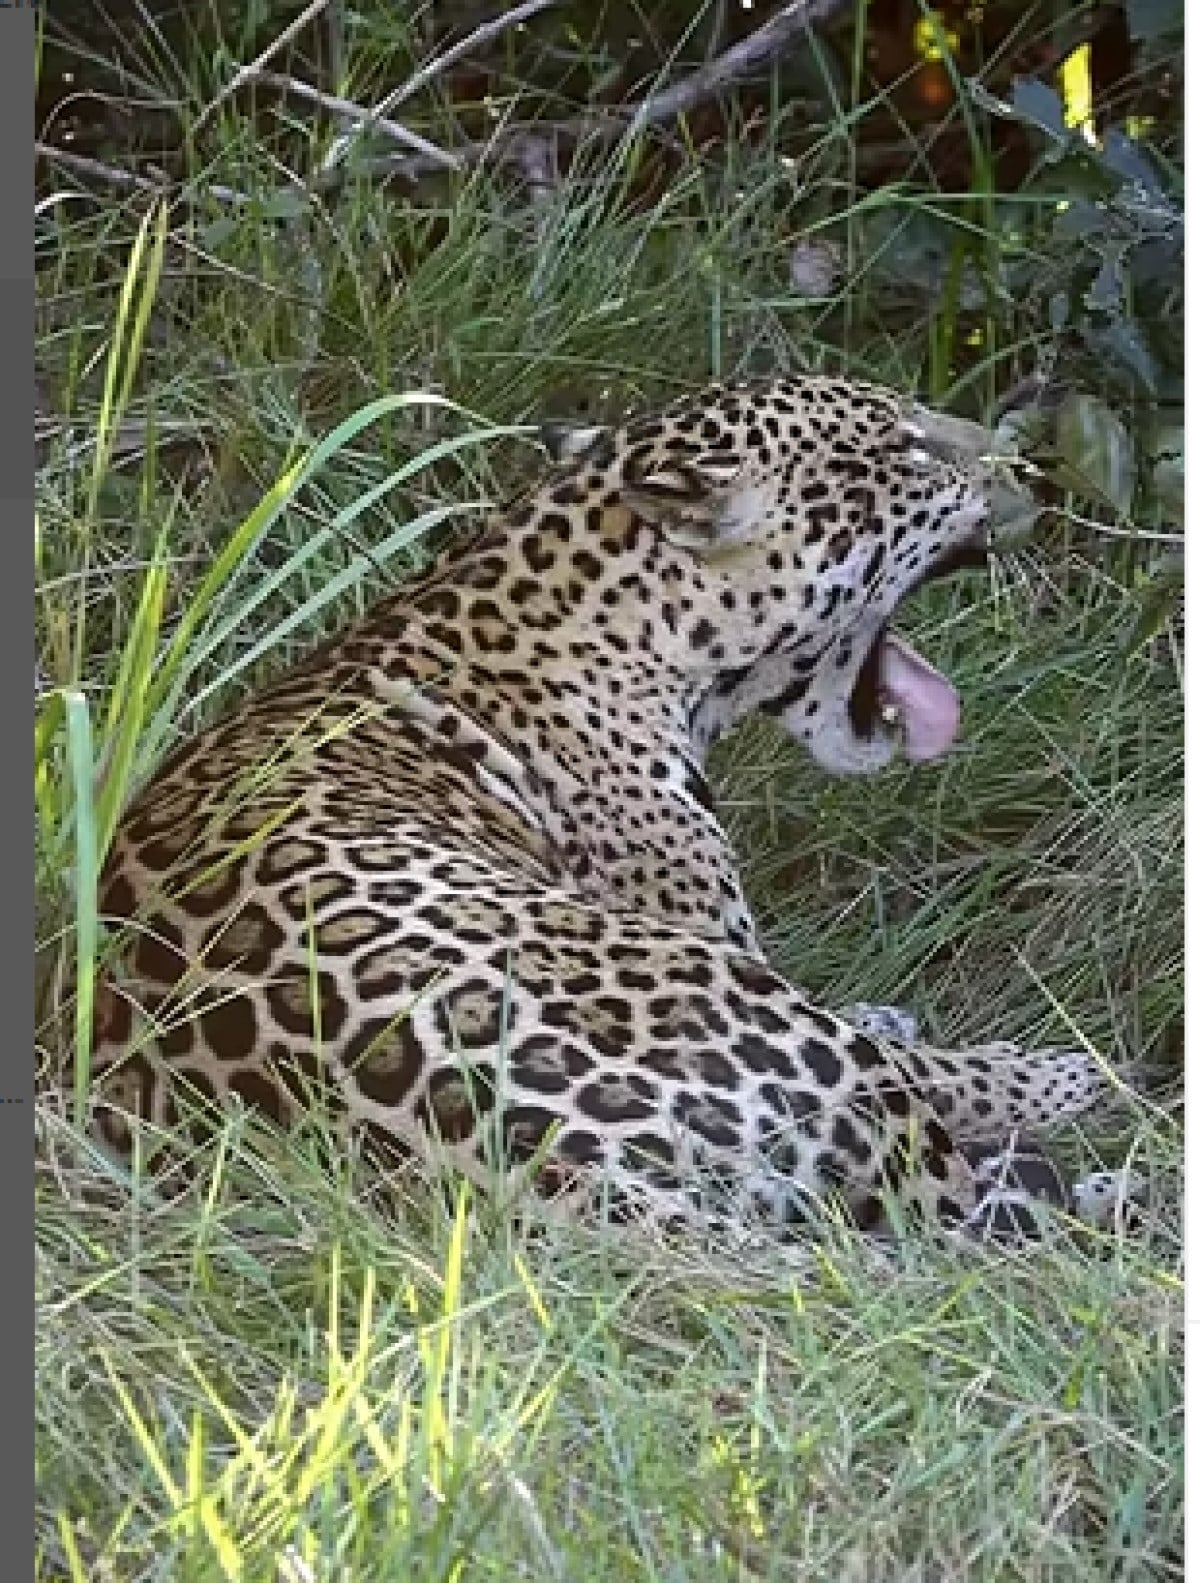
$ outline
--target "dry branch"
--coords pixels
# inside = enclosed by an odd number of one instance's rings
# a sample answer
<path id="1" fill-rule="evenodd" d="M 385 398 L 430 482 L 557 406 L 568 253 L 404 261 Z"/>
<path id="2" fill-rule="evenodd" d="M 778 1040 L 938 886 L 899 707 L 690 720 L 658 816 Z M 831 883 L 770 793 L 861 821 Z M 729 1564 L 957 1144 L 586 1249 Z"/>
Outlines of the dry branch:
<path id="1" fill-rule="evenodd" d="M 431 81 L 469 54 L 498 37 L 501 33 L 562 2 L 562 0 L 526 0 L 521 4 L 478 26 L 461 41 L 421 67 L 405 84 L 387 96 L 378 108 L 378 113 L 386 113 L 423 88 Z"/>
<path id="2" fill-rule="evenodd" d="M 670 121 L 715 98 L 759 68 L 780 59 L 794 42 L 818 23 L 826 21 L 845 6 L 849 0 L 791 0 L 769 21 L 679 82 L 652 94 L 633 106 L 595 109 L 569 121 L 525 123 L 502 129 L 491 139 L 459 147 L 454 153 L 464 169 L 489 161 L 523 163 L 530 139 L 552 147 L 556 144 L 610 143 L 648 127 Z M 413 180 L 437 170 L 437 164 L 419 156 L 367 158 L 358 165 L 359 173 Z M 330 185 L 328 168 L 318 180 L 319 187 Z M 398 101 L 390 98 L 382 102 L 390 108 Z"/>
<path id="3" fill-rule="evenodd" d="M 88 156 L 65 150 L 35 139 L 35 158 L 42 158 L 68 172 L 128 192 L 139 192 L 152 197 L 188 196 L 184 187 L 165 178 L 154 179 L 107 164 Z M 197 196 L 201 194 L 225 205 L 244 205 L 250 202 L 249 196 L 235 189 L 219 184 L 209 184 L 197 190 Z"/>
<path id="4" fill-rule="evenodd" d="M 562 0 L 524 0 L 521 4 L 478 26 L 462 40 L 428 62 L 403 84 L 388 94 L 351 133 L 335 142 L 322 166 L 322 171 L 327 173 L 339 164 L 361 134 L 382 122 L 382 118 L 460 60 L 497 37 L 505 31 L 558 4 Z"/>
<path id="5" fill-rule="evenodd" d="M 252 79 L 244 80 L 275 87 L 314 104 L 334 115 L 360 126 L 370 125 L 392 140 L 404 144 L 438 168 L 459 170 L 460 162 L 457 156 L 444 150 L 401 124 L 343 98 L 319 90 L 295 78 L 271 72 L 260 72 Z"/>
<path id="6" fill-rule="evenodd" d="M 215 112 L 226 101 L 248 82 L 257 78 L 267 63 L 311 21 L 327 8 L 331 0 L 312 0 L 303 12 L 284 28 L 278 36 L 247 66 L 240 69 L 229 82 L 202 111 L 191 129 L 193 138 L 199 129 Z"/>
<path id="7" fill-rule="evenodd" d="M 673 119 L 716 97 L 760 66 L 779 59 L 796 39 L 810 30 L 814 23 L 825 21 L 846 5 L 848 0 L 791 0 L 777 14 L 759 28 L 680 82 L 648 97 L 635 111 L 630 123 L 631 130 Z M 590 134 L 592 117 L 583 117 L 584 136 Z"/>

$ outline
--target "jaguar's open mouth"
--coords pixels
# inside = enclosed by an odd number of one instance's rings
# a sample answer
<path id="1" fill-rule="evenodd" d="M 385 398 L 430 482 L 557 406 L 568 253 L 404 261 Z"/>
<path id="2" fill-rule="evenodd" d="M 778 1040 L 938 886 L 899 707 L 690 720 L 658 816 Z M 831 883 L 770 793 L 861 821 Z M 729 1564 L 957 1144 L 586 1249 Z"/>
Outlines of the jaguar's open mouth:
<path id="1" fill-rule="evenodd" d="M 917 763 L 936 758 L 948 751 L 957 735 L 960 707 L 957 691 L 949 681 L 908 644 L 891 633 L 886 624 L 879 631 L 860 668 L 847 706 L 854 736 L 867 739 L 880 730 L 902 730 L 906 756 Z M 951 549 L 931 566 L 918 587 L 965 570 L 987 568 L 989 557 L 987 542 L 980 539 Z"/>

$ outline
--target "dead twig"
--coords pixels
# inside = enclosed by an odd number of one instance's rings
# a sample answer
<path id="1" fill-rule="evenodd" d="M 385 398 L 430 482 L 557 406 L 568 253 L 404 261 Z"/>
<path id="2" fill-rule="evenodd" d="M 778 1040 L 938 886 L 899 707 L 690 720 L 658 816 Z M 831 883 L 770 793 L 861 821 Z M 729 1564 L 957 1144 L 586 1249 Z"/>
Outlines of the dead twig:
<path id="1" fill-rule="evenodd" d="M 671 120 L 718 96 L 726 89 L 762 65 L 780 58 L 792 43 L 816 23 L 827 20 L 847 4 L 849 0 L 792 0 L 767 22 L 679 83 L 648 97 L 634 112 L 628 128 L 632 133 L 645 126 Z M 593 116 L 581 118 L 585 136 L 591 133 Z M 597 120 L 596 131 L 604 124 Z"/>
<path id="2" fill-rule="evenodd" d="M 223 104 L 248 82 L 255 79 L 270 60 L 306 26 L 326 9 L 331 0 L 311 0 L 310 4 L 248 65 L 240 69 L 228 83 L 201 112 L 191 129 L 193 137 L 218 109 Z"/>
<path id="3" fill-rule="evenodd" d="M 106 185 L 156 196 L 164 195 L 165 184 L 106 164 L 93 158 L 57 148 L 40 140 L 35 140 L 35 157 L 43 158 L 72 173 L 101 181 Z"/>
<path id="4" fill-rule="evenodd" d="M 326 93 L 292 77 L 271 72 L 261 72 L 244 81 L 272 86 L 316 105 L 332 114 L 361 126 L 366 123 L 392 140 L 405 146 L 440 168 L 457 170 L 462 167 L 456 155 L 446 151 L 399 123 L 380 116 L 374 112 L 341 97 Z"/>
<path id="5" fill-rule="evenodd" d="M 34 156 L 42 158 L 68 172 L 129 192 L 138 192 L 152 197 L 191 196 L 184 184 L 174 183 L 164 177 L 155 179 L 106 164 L 91 157 L 65 150 L 35 139 Z M 219 183 L 202 187 L 202 195 L 229 206 L 248 204 L 251 199 L 245 194 Z"/>
<path id="6" fill-rule="evenodd" d="M 493 40 L 505 31 L 558 4 L 561 0 L 524 0 L 521 4 L 478 26 L 459 42 L 428 62 L 403 84 L 389 93 L 372 110 L 369 117 L 332 146 L 322 166 L 322 174 L 331 170 L 339 164 L 356 141 L 400 104 L 411 97 L 460 60 Z"/>
<path id="7" fill-rule="evenodd" d="M 354 176 L 382 180 L 396 180 L 414 183 L 429 175 L 446 171 L 445 163 L 420 155 L 384 154 L 363 156 L 355 161 L 352 172 Z M 520 164 L 521 156 L 514 141 L 508 138 L 473 142 L 459 146 L 455 151 L 459 172 L 468 172 L 490 161 L 501 164 Z M 347 179 L 347 168 L 340 165 L 315 176 L 311 183 L 312 190 L 324 193 L 340 188 Z"/>
<path id="8" fill-rule="evenodd" d="M 37 139 L 34 153 L 56 164 L 63 169 L 124 190 L 162 197 L 182 188 L 164 178 L 158 180 L 103 163 L 90 157 L 70 152 Z M 254 82 L 276 88 L 314 104 L 330 113 L 359 125 L 372 116 L 372 112 L 345 99 L 324 93 L 299 80 L 280 74 L 259 71 L 254 77 L 239 73 L 242 83 Z M 370 124 L 411 152 L 409 156 L 420 160 L 422 170 L 459 170 L 463 168 L 461 156 L 448 153 L 426 139 L 391 120 L 375 117 Z M 245 195 L 227 187 L 212 185 L 203 187 L 204 193 L 226 204 L 243 204 L 249 201 Z"/>
<path id="9" fill-rule="evenodd" d="M 464 57 L 491 41 L 505 31 L 558 4 L 562 0 L 525 0 L 521 4 L 478 26 L 461 41 L 424 65 L 402 86 L 388 95 L 378 108 L 379 113 L 386 113 L 413 95 Z"/>

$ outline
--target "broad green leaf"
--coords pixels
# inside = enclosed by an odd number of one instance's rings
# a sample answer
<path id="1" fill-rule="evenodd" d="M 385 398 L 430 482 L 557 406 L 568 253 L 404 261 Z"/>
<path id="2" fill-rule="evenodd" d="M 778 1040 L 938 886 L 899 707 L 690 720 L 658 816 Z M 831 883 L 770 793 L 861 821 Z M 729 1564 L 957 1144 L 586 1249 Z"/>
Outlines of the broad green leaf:
<path id="1" fill-rule="evenodd" d="M 167 209 L 160 203 L 143 216 L 125 271 L 112 337 L 109 345 L 86 510 L 88 520 L 95 518 L 100 491 L 112 460 L 123 417 L 129 402 L 162 269 L 167 232 Z"/>
<path id="2" fill-rule="evenodd" d="M 1122 371 L 1130 375 L 1147 395 L 1157 396 L 1161 394 L 1161 376 L 1158 362 L 1138 324 L 1124 316 L 1114 316 L 1100 323 L 1084 326 L 1084 333 L 1093 351 L 1104 361 L 1117 363 Z"/>
<path id="3" fill-rule="evenodd" d="M 174 687 L 194 671 L 204 648 L 197 651 L 194 640 L 198 629 L 237 572 L 246 568 L 251 552 L 305 484 L 334 455 L 380 418 L 419 406 L 466 412 L 448 399 L 431 393 L 414 392 L 380 397 L 354 412 L 316 445 L 290 463 L 216 557 L 188 605 L 155 674 L 146 704 L 146 717 L 155 716 Z M 528 426 L 503 426 L 485 432 L 499 436 L 530 433 Z"/>
<path id="4" fill-rule="evenodd" d="M 398 551 L 419 539 L 430 530 L 471 510 L 486 508 L 491 502 L 481 500 L 458 502 L 434 509 L 406 523 L 373 548 L 370 555 L 359 555 L 344 569 L 327 579 L 310 599 L 281 619 L 224 668 L 219 679 L 200 689 L 190 700 L 189 708 L 197 712 L 212 694 L 249 668 L 265 655 L 277 651 L 292 632 L 315 625 L 314 617 L 336 597 L 363 580 L 365 574 L 380 566 L 385 566 Z M 281 571 L 290 575 L 304 557 L 298 551 Z M 273 584 L 284 579 L 278 574 L 268 581 Z"/>
<path id="5" fill-rule="evenodd" d="M 1097 397 L 1082 392 L 1071 392 L 1062 404 L 1057 423 L 1057 449 L 1077 491 L 1096 501 L 1110 505 L 1123 516 L 1128 515 L 1132 502 L 1135 479 L 1135 462 L 1132 441 L 1119 417 Z"/>
<path id="6" fill-rule="evenodd" d="M 1123 132 L 1115 128 L 1106 132 L 1101 156 L 1104 164 L 1124 181 L 1129 182 L 1161 201 L 1166 201 L 1157 173 L 1148 156 Z"/>
<path id="7" fill-rule="evenodd" d="M 125 801 L 145 718 L 146 701 L 152 681 L 167 585 L 165 564 L 166 540 L 165 532 L 156 548 L 154 559 L 144 578 L 139 603 L 122 656 L 119 671 L 111 693 L 105 728 L 105 760 L 95 800 L 97 861 L 103 863 Z"/>
<path id="8" fill-rule="evenodd" d="M 1065 121 L 1062 101 L 1057 91 L 1035 77 L 1014 79 L 1011 101 L 1012 112 L 1020 120 L 1038 127 L 1058 143 L 1065 143 L 1071 139 L 1071 133 Z"/>

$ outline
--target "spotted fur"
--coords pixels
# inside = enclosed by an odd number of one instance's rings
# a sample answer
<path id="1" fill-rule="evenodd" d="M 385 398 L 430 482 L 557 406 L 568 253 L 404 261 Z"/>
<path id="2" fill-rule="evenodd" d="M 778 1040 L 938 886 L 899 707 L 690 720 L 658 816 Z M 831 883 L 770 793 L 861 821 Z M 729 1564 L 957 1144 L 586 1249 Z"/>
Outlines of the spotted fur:
<path id="1" fill-rule="evenodd" d="M 886 1199 L 947 1224 L 970 1220 L 994 1180 L 973 1170 L 963 1146 L 1050 1123 L 1093 1102 L 1102 1080 L 1076 1053 L 929 1049 L 885 1016 L 836 1016 L 780 976 L 765 960 L 702 766 L 711 743 L 753 709 L 773 714 L 824 770 L 843 775 L 880 770 L 899 746 L 881 715 L 874 664 L 881 635 L 904 596 L 932 576 L 985 559 L 988 538 L 1028 515 L 1028 501 L 987 453 L 987 433 L 869 385 L 816 377 L 720 386 L 617 430 L 551 437 L 559 470 L 406 590 L 172 755 L 126 813 L 102 876 L 101 910 L 118 937 L 97 1027 L 98 1119 L 110 1143 L 128 1145 L 132 1112 L 174 1125 L 183 1089 L 219 1105 L 234 1095 L 285 1122 L 322 1097 L 338 1113 L 491 1186 L 518 1171 L 559 1201 L 688 1217 L 699 1209 L 793 1220 L 833 1192 L 863 1225 L 877 1222 Z"/>

